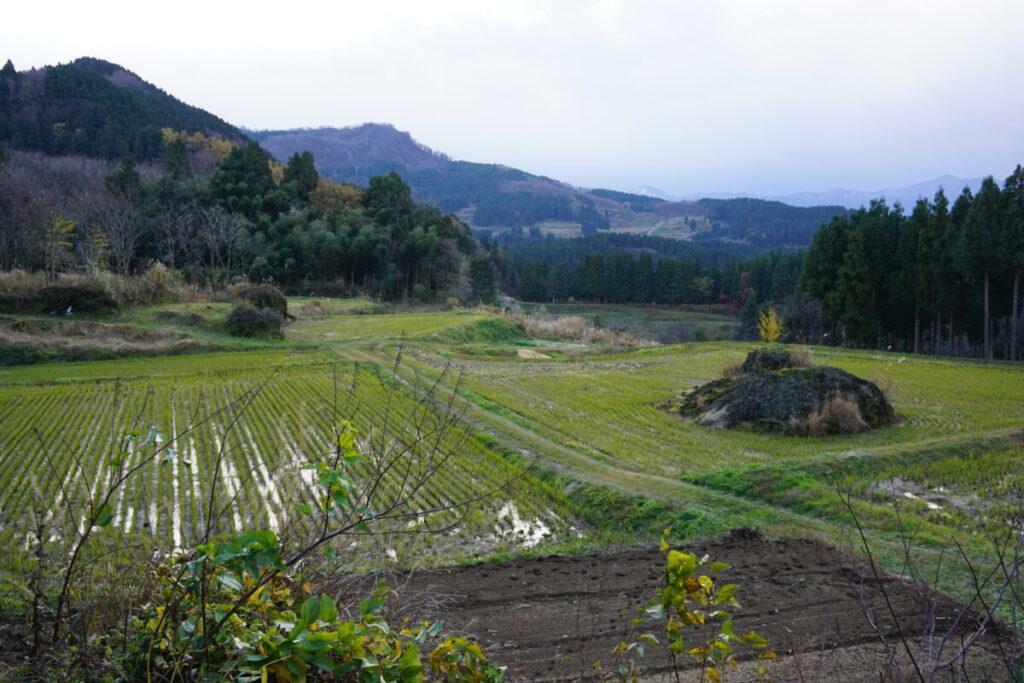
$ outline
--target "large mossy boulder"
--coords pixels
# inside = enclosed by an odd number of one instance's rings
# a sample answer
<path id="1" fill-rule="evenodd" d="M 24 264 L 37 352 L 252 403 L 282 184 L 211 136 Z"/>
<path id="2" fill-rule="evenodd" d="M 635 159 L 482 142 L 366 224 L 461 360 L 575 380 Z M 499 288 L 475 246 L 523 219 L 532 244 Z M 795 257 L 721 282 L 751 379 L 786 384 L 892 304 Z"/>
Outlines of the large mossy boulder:
<path id="1" fill-rule="evenodd" d="M 683 396 L 676 405 L 679 413 L 705 427 L 748 429 L 761 432 L 817 436 L 860 432 L 892 424 L 896 418 L 893 408 L 877 385 L 835 367 L 788 367 L 784 364 L 780 369 L 745 371 L 737 376 L 719 379 L 697 387 Z M 749 366 L 762 368 L 782 360 L 778 357 L 765 358 L 764 352 L 758 357 L 748 356 Z"/>

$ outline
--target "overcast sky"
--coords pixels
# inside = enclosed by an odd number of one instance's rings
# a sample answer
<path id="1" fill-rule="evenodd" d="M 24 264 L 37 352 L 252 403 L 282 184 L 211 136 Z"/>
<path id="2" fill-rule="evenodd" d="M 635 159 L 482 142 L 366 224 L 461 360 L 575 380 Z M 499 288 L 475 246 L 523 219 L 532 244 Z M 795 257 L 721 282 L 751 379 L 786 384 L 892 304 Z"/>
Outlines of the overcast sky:
<path id="1" fill-rule="evenodd" d="M 590 2 L 553 1 L 275 2 L 47 2 L 6 2 L 0 24 L 0 51 L 22 69 L 90 55 L 117 62 L 176 96 L 243 127 L 272 128 L 390 122 L 436 149 L 466 160 L 503 163 L 584 186 L 626 189 L 649 183 L 675 194 L 703 191 L 740 191 L 765 194 L 843 187 L 868 190 L 911 183 L 944 174 L 1005 176 L 1024 156 L 1024 1 L 946 1 L 760 2 L 611 0 Z"/>

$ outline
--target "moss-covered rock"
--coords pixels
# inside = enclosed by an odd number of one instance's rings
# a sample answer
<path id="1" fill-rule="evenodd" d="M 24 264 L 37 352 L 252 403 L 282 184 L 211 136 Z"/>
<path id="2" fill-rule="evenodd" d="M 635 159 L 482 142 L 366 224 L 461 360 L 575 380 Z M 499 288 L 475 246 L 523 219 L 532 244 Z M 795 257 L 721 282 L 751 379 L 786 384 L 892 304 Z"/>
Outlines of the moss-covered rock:
<path id="1" fill-rule="evenodd" d="M 676 406 L 681 415 L 694 419 L 703 426 L 718 428 L 741 428 L 770 433 L 820 435 L 858 432 L 881 427 L 893 423 L 896 418 L 893 408 L 879 388 L 873 383 L 834 367 L 804 367 L 762 372 L 750 372 L 713 381 L 695 388 L 683 396 Z"/>

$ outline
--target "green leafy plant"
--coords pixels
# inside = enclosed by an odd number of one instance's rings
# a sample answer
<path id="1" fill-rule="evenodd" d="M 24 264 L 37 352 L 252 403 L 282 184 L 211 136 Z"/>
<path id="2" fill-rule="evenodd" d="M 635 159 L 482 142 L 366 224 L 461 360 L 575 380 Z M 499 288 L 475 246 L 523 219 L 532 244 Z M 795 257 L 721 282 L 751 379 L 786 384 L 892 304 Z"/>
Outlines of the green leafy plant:
<path id="1" fill-rule="evenodd" d="M 665 643 L 672 657 L 674 666 L 678 665 L 678 657 L 687 657 L 698 665 L 704 678 L 715 683 L 722 681 L 725 669 L 736 666 L 738 655 L 746 650 L 760 660 L 770 660 L 776 658 L 767 640 L 755 631 L 748 631 L 738 634 L 733 629 L 733 618 L 740 605 L 736 597 L 739 586 L 731 583 L 721 584 L 713 578 L 713 574 L 727 570 L 729 566 L 723 562 L 712 562 L 707 555 L 701 557 L 671 548 L 668 540 L 670 531 L 666 529 L 660 544 L 661 551 L 665 553 L 664 586 L 658 590 L 658 597 L 643 608 L 643 616 L 634 619 L 634 626 L 650 623 L 663 623 Z M 647 646 L 661 644 L 655 633 L 645 633 L 632 643 L 620 642 L 612 653 L 618 664 L 616 673 L 621 680 L 638 680 L 639 668 L 636 657 L 644 657 Z M 710 624 L 718 624 L 717 633 L 707 639 L 695 632 Z M 762 662 L 757 671 L 759 677 L 768 677 L 767 664 Z"/>
<path id="2" fill-rule="evenodd" d="M 429 658 L 432 673 L 439 679 L 447 681 L 464 681 L 468 683 L 497 683 L 503 680 L 505 669 L 489 662 L 479 645 L 463 637 L 453 637 L 447 639 L 435 648 Z"/>
<path id="3" fill-rule="evenodd" d="M 391 681 L 421 680 L 424 670 L 420 647 L 441 631 L 442 622 L 425 622 L 415 627 L 392 628 L 382 615 L 387 590 L 381 589 L 360 602 L 358 618 L 342 618 L 333 597 L 313 594 L 284 570 L 277 538 L 270 531 L 251 531 L 225 542 L 211 542 L 198 549 L 194 557 L 178 565 L 156 564 L 152 569 L 153 597 L 123 629 L 107 638 L 112 662 L 124 680 L 171 680 L 304 681 L 311 676 L 343 677 L 358 675 L 360 680 Z M 447 680 L 501 681 L 502 670 L 489 663 L 477 644 L 451 638 L 429 655 L 433 671 Z"/>

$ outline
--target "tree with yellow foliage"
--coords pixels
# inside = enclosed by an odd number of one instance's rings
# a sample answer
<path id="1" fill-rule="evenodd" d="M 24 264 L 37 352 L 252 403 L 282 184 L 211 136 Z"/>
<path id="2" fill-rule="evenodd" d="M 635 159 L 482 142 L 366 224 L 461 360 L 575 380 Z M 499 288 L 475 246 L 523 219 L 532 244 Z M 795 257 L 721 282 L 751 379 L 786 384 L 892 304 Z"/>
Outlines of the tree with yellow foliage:
<path id="1" fill-rule="evenodd" d="M 69 261 L 72 248 L 72 235 L 77 225 L 75 221 L 60 215 L 55 214 L 44 232 L 42 243 L 47 276 L 51 280 L 56 279 L 57 275 Z"/>
<path id="2" fill-rule="evenodd" d="M 766 312 L 760 314 L 758 320 L 758 331 L 761 341 L 769 343 L 776 343 L 781 341 L 785 331 L 780 317 L 775 308 L 771 308 Z"/>
<path id="3" fill-rule="evenodd" d="M 313 206 L 325 210 L 330 210 L 340 212 L 350 208 L 354 208 L 360 205 L 362 200 L 362 193 L 360 189 L 353 185 L 342 183 L 337 183 L 324 178 L 320 178 L 317 185 L 313 190 L 310 196 L 310 201 Z"/>
<path id="4" fill-rule="evenodd" d="M 178 140 L 183 141 L 189 151 L 199 151 L 213 154 L 216 158 L 221 159 L 231 152 L 238 145 L 216 135 L 207 136 L 200 132 L 190 133 L 186 131 L 176 131 L 170 128 L 161 129 L 164 145 L 168 146 Z"/>

